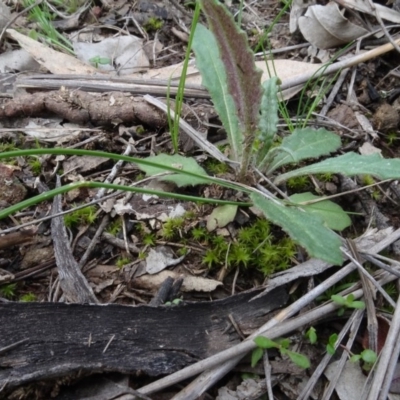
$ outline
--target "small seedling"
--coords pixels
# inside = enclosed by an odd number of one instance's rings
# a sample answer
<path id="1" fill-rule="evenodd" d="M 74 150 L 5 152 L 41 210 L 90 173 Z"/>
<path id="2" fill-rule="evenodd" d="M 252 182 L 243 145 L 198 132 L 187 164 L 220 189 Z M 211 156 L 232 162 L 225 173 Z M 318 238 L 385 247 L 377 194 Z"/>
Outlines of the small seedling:
<path id="1" fill-rule="evenodd" d="M 398 133 L 396 132 L 391 132 L 387 134 L 387 142 L 388 146 L 393 146 L 395 142 L 395 141 L 399 140 Z"/>
<path id="2" fill-rule="evenodd" d="M 164 303 L 165 306 L 176 306 L 183 302 L 183 300 L 179 298 L 174 299 L 173 301 L 169 301 Z"/>
<path id="3" fill-rule="evenodd" d="M 335 333 L 336 334 L 332 334 L 329 338 L 327 346 L 326 344 L 326 349 L 327 353 L 331 355 L 335 354 L 336 349 L 335 348 L 338 339 L 338 335 Z"/>
<path id="4" fill-rule="evenodd" d="M 369 372 L 377 360 L 377 354 L 373 351 L 369 349 L 365 349 L 364 351 L 357 355 L 358 354 L 353 354 L 350 359 L 351 362 L 357 362 L 361 360 L 363 361 L 363 365 L 362 367 L 365 371 Z"/>
<path id="5" fill-rule="evenodd" d="M 346 298 L 340 295 L 332 295 L 331 298 L 332 301 L 342 306 L 338 311 L 338 316 L 342 316 L 347 308 L 358 309 L 364 309 L 366 304 L 362 301 L 356 301 L 354 300 L 354 296 L 353 294 L 349 294 Z"/>
<path id="6" fill-rule="evenodd" d="M 125 265 L 130 263 L 131 261 L 132 260 L 126 257 L 121 257 L 123 258 L 118 258 L 116 262 L 116 266 L 118 269 L 122 269 Z"/>
<path id="7" fill-rule="evenodd" d="M 298 176 L 300 177 L 295 177 L 288 179 L 287 184 L 287 185 L 290 189 L 297 190 L 306 190 L 306 189 L 310 184 L 310 178 L 309 180 L 308 176 Z"/>
<path id="8" fill-rule="evenodd" d="M 154 234 L 150 233 L 148 233 L 144 235 L 142 241 L 145 246 L 154 246 L 156 242 L 156 238 Z"/>
<path id="9" fill-rule="evenodd" d="M 11 283 L 0 287 L 0 296 L 5 297 L 3 298 L 9 299 L 13 298 L 15 296 L 15 292 L 17 285 L 16 283 Z"/>
<path id="10" fill-rule="evenodd" d="M 114 236 L 118 236 L 117 235 L 120 231 L 122 226 L 122 222 L 121 219 L 117 219 L 113 221 L 112 221 L 106 229 L 106 232 Z"/>
<path id="11" fill-rule="evenodd" d="M 37 176 L 40 175 L 42 166 L 42 164 L 39 158 L 33 157 L 31 157 L 28 162 L 29 166 L 30 165 L 33 175 Z"/>
<path id="12" fill-rule="evenodd" d="M 96 206 L 92 205 L 74 211 L 64 216 L 64 223 L 67 228 L 71 228 L 75 227 L 80 224 L 90 225 L 97 219 L 96 212 Z"/>
<path id="13" fill-rule="evenodd" d="M 96 56 L 88 60 L 95 68 L 98 68 L 99 65 L 111 65 L 112 61 L 110 58 L 106 57 L 104 57 Z"/>
<path id="14" fill-rule="evenodd" d="M 180 233 L 185 224 L 185 220 L 182 216 L 177 218 L 170 218 L 163 224 L 162 233 L 163 238 L 167 240 L 171 240 L 180 236 L 181 236 Z"/>
<path id="15" fill-rule="evenodd" d="M 309 340 L 310 344 L 315 344 L 317 342 L 317 338 L 316 329 L 314 327 L 310 327 L 308 331 L 305 334 L 306 338 Z"/>
<path id="16" fill-rule="evenodd" d="M 152 17 L 148 19 L 148 20 L 143 26 L 144 30 L 148 32 L 155 31 L 156 31 L 162 28 L 164 24 L 163 21 L 155 17 Z"/>
<path id="17" fill-rule="evenodd" d="M 20 302 L 33 302 L 37 300 L 37 296 L 33 293 L 29 293 L 22 295 L 20 298 Z"/>
<path id="18" fill-rule="evenodd" d="M 254 340 L 257 346 L 257 348 L 253 350 L 251 360 L 251 366 L 254 367 L 262 357 L 265 349 L 269 349 L 274 348 L 278 349 L 281 355 L 287 355 L 294 364 L 300 367 L 305 369 L 310 367 L 310 363 L 309 359 L 305 356 L 299 353 L 287 349 L 290 344 L 290 339 L 282 339 L 274 341 L 262 336 L 257 336 Z"/>

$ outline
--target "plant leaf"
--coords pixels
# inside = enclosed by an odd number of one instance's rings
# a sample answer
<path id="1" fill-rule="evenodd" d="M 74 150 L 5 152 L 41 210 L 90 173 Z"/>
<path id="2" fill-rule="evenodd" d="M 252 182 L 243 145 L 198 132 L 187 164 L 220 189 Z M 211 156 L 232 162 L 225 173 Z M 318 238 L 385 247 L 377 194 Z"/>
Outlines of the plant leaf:
<path id="1" fill-rule="evenodd" d="M 365 307 L 365 303 L 362 301 L 354 301 L 348 306 L 351 308 L 360 309 L 364 309 Z"/>
<path id="2" fill-rule="evenodd" d="M 251 360 L 251 367 L 253 367 L 254 368 L 257 364 L 259 360 L 263 357 L 263 353 L 264 353 L 263 349 L 259 347 L 258 347 L 252 351 Z"/>
<path id="3" fill-rule="evenodd" d="M 360 356 L 363 360 L 364 361 L 370 363 L 375 363 L 377 359 L 377 355 L 374 351 L 369 349 L 364 349 L 366 350 L 363 350 Z"/>
<path id="4" fill-rule="evenodd" d="M 232 159 L 239 162 L 242 152 L 243 137 L 239 127 L 239 122 L 234 101 L 231 95 L 228 91 L 227 78 L 224 66 L 221 60 L 219 49 L 214 36 L 207 28 L 198 23 L 195 33 L 192 45 L 194 51 L 196 55 L 196 65 L 200 72 L 202 77 L 202 83 L 208 90 L 212 98 L 214 105 L 223 125 L 227 132 L 232 152 Z"/>
<path id="5" fill-rule="evenodd" d="M 214 0 L 201 0 L 202 8 L 206 16 L 210 29 L 213 33 L 220 49 L 220 56 L 225 67 L 227 78 L 228 90 L 234 100 L 241 130 L 244 135 L 251 137 L 258 125 L 259 119 L 259 107 L 261 100 L 261 80 L 262 72 L 255 67 L 254 55 L 249 46 L 245 32 L 240 31 L 232 16 L 223 5 Z M 236 155 L 240 157 L 241 153 Z"/>
<path id="6" fill-rule="evenodd" d="M 287 354 L 293 363 L 300 367 L 305 369 L 310 367 L 310 362 L 308 358 L 304 355 L 296 352 L 290 351 L 288 349 Z"/>
<path id="7" fill-rule="evenodd" d="M 192 158 L 188 158 L 175 154 L 176 155 L 158 154 L 160 155 L 148 157 L 144 160 L 176 168 L 205 176 L 204 179 L 177 173 L 170 175 L 161 176 L 159 179 L 163 181 L 170 181 L 176 183 L 178 187 L 210 183 L 207 179 L 207 174 L 203 168 L 197 164 L 197 162 Z M 139 168 L 145 172 L 149 176 L 165 173 L 165 169 L 147 165 L 142 165 L 138 164 Z"/>
<path id="8" fill-rule="evenodd" d="M 278 113 L 279 102 L 278 101 L 278 84 L 277 86 L 278 78 L 276 77 L 271 77 L 262 84 L 263 89 L 260 109 L 259 134 L 257 138 L 258 143 L 257 158 L 258 168 L 262 169 L 266 161 L 265 157 L 270 149 L 275 135 L 277 132 L 277 128 L 279 120 Z"/>
<path id="9" fill-rule="evenodd" d="M 400 177 L 400 158 L 390 159 L 384 159 L 379 154 L 365 155 L 360 155 L 353 152 L 350 152 L 343 155 L 325 160 L 281 175 L 276 178 L 274 183 L 278 184 L 290 178 L 302 175 L 324 173 L 340 173 L 347 176 L 352 176 L 362 174 L 366 174 L 374 176 L 381 179 L 396 179 Z"/>
<path id="10" fill-rule="evenodd" d="M 268 338 L 267 338 L 263 336 L 256 336 L 258 337 L 254 338 L 254 341 L 259 348 L 266 349 L 273 348 L 277 347 L 277 343 Z"/>
<path id="11" fill-rule="evenodd" d="M 324 226 L 324 221 L 317 216 L 303 211 L 296 207 L 287 207 L 282 204 L 278 204 L 270 200 L 258 193 L 253 192 L 250 196 L 256 206 L 263 212 L 266 217 L 285 231 L 296 241 L 307 250 L 310 255 L 336 265 L 341 265 L 343 261 L 342 253 L 340 249 L 341 243 L 340 238 L 331 230 Z"/>
<path id="12" fill-rule="evenodd" d="M 237 212 L 238 207 L 233 205 L 234 206 L 228 205 L 224 205 L 219 207 L 215 207 L 212 212 L 207 219 L 207 230 L 210 232 L 217 228 L 221 228 L 226 226 L 226 225 L 234 220 Z"/>
<path id="13" fill-rule="evenodd" d="M 341 145 L 341 141 L 339 136 L 322 128 L 316 130 L 309 128 L 304 128 L 302 129 L 295 129 L 292 134 L 289 135 L 284 138 L 280 146 L 275 149 L 277 153 L 268 169 L 268 173 L 284 165 L 291 163 L 296 163 L 304 159 L 315 158 L 328 154 L 338 149 Z"/>
<path id="14" fill-rule="evenodd" d="M 325 223 L 328 228 L 335 230 L 340 231 L 346 228 L 351 225 L 351 219 L 339 205 L 329 200 L 323 200 L 323 201 L 307 205 L 301 205 L 301 207 L 305 212 L 318 215 Z M 289 197 L 291 202 L 298 204 L 304 202 L 321 198 L 309 192 L 299 194 L 295 194 Z"/>
<path id="15" fill-rule="evenodd" d="M 346 304 L 346 300 L 343 296 L 339 295 L 332 295 L 331 298 L 331 300 L 337 304 L 341 305 L 345 305 Z"/>

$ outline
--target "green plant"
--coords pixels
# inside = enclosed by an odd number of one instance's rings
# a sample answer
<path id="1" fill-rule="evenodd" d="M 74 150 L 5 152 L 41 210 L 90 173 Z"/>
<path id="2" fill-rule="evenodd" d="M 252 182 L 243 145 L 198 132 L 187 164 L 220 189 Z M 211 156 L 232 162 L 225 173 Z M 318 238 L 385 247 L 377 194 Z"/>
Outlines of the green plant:
<path id="1" fill-rule="evenodd" d="M 156 239 L 155 235 L 151 233 L 148 233 L 144 235 L 142 240 L 143 244 L 147 246 L 151 246 L 155 245 L 156 241 Z"/>
<path id="2" fill-rule="evenodd" d="M 310 344 L 315 344 L 317 342 L 317 338 L 316 329 L 314 327 L 310 327 L 305 334 L 305 337 L 309 340 Z"/>
<path id="3" fill-rule="evenodd" d="M 304 191 L 307 186 L 310 185 L 310 180 L 308 176 L 298 176 L 300 177 L 295 177 L 288 179 L 287 184 L 288 187 L 295 190 L 302 190 Z"/>
<path id="4" fill-rule="evenodd" d="M 96 212 L 96 206 L 93 205 L 78 209 L 64 216 L 64 222 L 66 227 L 71 228 L 75 227 L 80 224 L 90 225 L 97 219 Z"/>
<path id="5" fill-rule="evenodd" d="M 0 296 L 9 299 L 13 298 L 15 296 L 15 292 L 17 285 L 16 283 L 9 283 L 11 284 L 7 284 L 0 287 Z"/>
<path id="6" fill-rule="evenodd" d="M 361 360 L 363 361 L 362 369 L 363 368 L 366 372 L 370 371 L 377 360 L 377 355 L 374 351 L 369 349 L 365 349 L 359 354 L 352 354 L 351 358 L 350 359 L 351 362 L 357 362 Z"/>
<path id="7" fill-rule="evenodd" d="M 257 336 L 254 340 L 257 346 L 252 353 L 251 362 L 251 366 L 254 367 L 262 357 L 265 349 L 276 348 L 280 353 L 283 357 L 285 355 L 289 357 L 292 362 L 298 366 L 305 369 L 310 367 L 310 362 L 308 358 L 302 354 L 289 350 L 288 349 L 290 343 L 290 339 L 282 339 L 274 341 L 262 336 Z"/>
<path id="8" fill-rule="evenodd" d="M 165 221 L 162 228 L 162 234 L 163 238 L 167 240 L 171 240 L 179 236 L 180 236 L 180 232 L 183 227 L 184 227 L 185 223 L 185 219 L 182 217 L 179 217 L 175 218 L 170 218 Z"/>
<path id="9" fill-rule="evenodd" d="M 26 294 L 25 294 L 20 297 L 20 301 L 23 302 L 33 302 L 37 300 L 37 296 L 33 293 L 28 293 Z"/>
<path id="10" fill-rule="evenodd" d="M 165 306 L 176 306 L 183 302 L 183 300 L 179 298 L 174 299 L 173 301 L 169 301 L 164 303 Z"/>
<path id="11" fill-rule="evenodd" d="M 362 301 L 355 301 L 354 298 L 355 298 L 353 294 L 349 294 L 346 298 L 340 295 L 333 295 L 331 296 L 331 300 L 342 307 L 338 310 L 338 316 L 342 316 L 347 308 L 358 309 L 364 309 L 366 304 Z"/>
<path id="12" fill-rule="evenodd" d="M 28 163 L 30 166 L 32 170 L 32 173 L 37 176 L 40 175 L 42 166 L 42 164 L 39 158 L 35 157 L 31 157 L 30 159 L 29 157 Z"/>
<path id="13" fill-rule="evenodd" d="M 335 354 L 337 341 L 338 339 L 338 335 L 335 333 L 329 336 L 328 343 L 326 346 L 327 353 L 331 355 Z"/>
<path id="14" fill-rule="evenodd" d="M 131 261 L 131 259 L 127 257 L 120 257 L 122 258 L 118 258 L 116 262 L 116 266 L 118 269 L 122 269 L 125 265 L 130 263 Z"/>
<path id="15" fill-rule="evenodd" d="M 208 158 L 205 163 L 205 169 L 210 172 L 210 173 L 215 175 L 227 173 L 229 171 L 229 167 L 227 164 L 211 158 Z"/>
<path id="16" fill-rule="evenodd" d="M 75 13 L 78 9 L 80 7 L 84 5 L 85 4 L 85 0 L 52 0 L 51 3 L 56 5 L 64 10 L 69 14 Z"/>
<path id="17" fill-rule="evenodd" d="M 395 142 L 395 141 L 399 140 L 398 133 L 396 132 L 389 132 L 386 137 L 388 146 L 393 146 Z"/>
<path id="18" fill-rule="evenodd" d="M 98 68 L 99 65 L 111 65 L 112 61 L 110 58 L 106 57 L 95 56 L 95 57 L 90 58 L 89 61 L 95 68 Z"/>
<path id="19" fill-rule="evenodd" d="M 342 264 L 343 258 L 340 248 L 342 243 L 339 237 L 332 229 L 341 230 L 350 225 L 352 221 L 341 208 L 323 197 L 310 198 L 311 194 L 298 197 L 282 198 L 262 192 L 243 182 L 252 182 L 251 177 L 258 170 L 271 177 L 276 186 L 291 178 L 315 174 L 338 173 L 350 176 L 369 174 L 380 179 L 396 179 L 400 177 L 400 159 L 384 159 L 378 154 L 364 156 L 351 152 L 285 172 L 285 166 L 328 155 L 338 150 L 341 145 L 340 137 L 323 129 L 314 130 L 310 128 L 295 129 L 290 135 L 285 136 L 279 146 L 273 147 L 277 130 L 279 103 L 277 99 L 277 78 L 272 78 L 260 85 L 260 73 L 255 67 L 253 55 L 247 44 L 245 34 L 239 31 L 231 16 L 222 5 L 213 0 L 201 0 L 196 6 L 200 4 L 207 18 L 210 30 L 199 24 L 193 36 L 193 47 L 196 53 L 196 62 L 203 78 L 203 84 L 208 88 L 217 111 L 228 135 L 231 157 L 231 166 L 237 170 L 238 183 L 210 176 L 192 159 L 177 155 L 171 156 L 163 154 L 143 159 L 101 152 L 71 149 L 40 149 L 16 151 L 0 154 L 0 158 L 46 154 L 89 155 L 136 163 L 149 176 L 163 174 L 159 179 L 175 182 L 179 187 L 202 184 L 215 184 L 244 193 L 250 200 L 246 202 L 227 201 L 218 199 L 209 199 L 175 193 L 169 193 L 138 187 L 132 187 L 96 182 L 78 182 L 57 188 L 0 211 L 0 219 L 23 208 L 70 190 L 84 187 L 123 190 L 213 204 L 232 204 L 238 206 L 256 206 L 265 217 L 288 233 L 293 240 L 305 248 L 311 256 L 322 259 L 333 264 Z M 179 119 L 179 108 L 176 104 L 175 112 Z M 185 72 L 180 82 L 184 84 Z M 179 96 L 183 96 L 183 85 Z M 195 25 L 193 21 L 192 33 Z"/>
<path id="20" fill-rule="evenodd" d="M 119 218 L 111 222 L 106 229 L 106 232 L 116 237 L 121 230 L 122 226 L 122 220 Z"/>
<path id="21" fill-rule="evenodd" d="M 155 17 L 150 17 L 143 25 L 143 29 L 148 32 L 155 31 L 156 31 L 162 28 L 164 24 L 162 20 Z"/>
<path id="22" fill-rule="evenodd" d="M 31 30 L 30 35 L 35 39 L 41 38 L 44 42 L 49 44 L 62 51 L 66 52 L 70 54 L 74 54 L 72 49 L 73 47 L 70 41 L 57 31 L 52 23 L 53 17 L 49 9 L 48 5 L 44 2 L 35 6 L 29 11 L 28 15 L 29 19 L 30 19 L 36 23 L 40 32 L 32 31 Z M 24 7 L 32 6 L 36 1 L 33 0 L 23 0 Z"/>

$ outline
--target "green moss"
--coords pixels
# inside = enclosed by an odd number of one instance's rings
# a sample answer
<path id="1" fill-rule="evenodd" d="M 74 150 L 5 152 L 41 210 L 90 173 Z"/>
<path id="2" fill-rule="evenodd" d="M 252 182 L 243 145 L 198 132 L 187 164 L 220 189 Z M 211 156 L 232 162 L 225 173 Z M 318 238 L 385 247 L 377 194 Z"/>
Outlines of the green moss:
<path id="1" fill-rule="evenodd" d="M 107 232 L 116 237 L 121 230 L 122 226 L 122 220 L 119 218 L 110 223 L 108 227 L 106 228 L 106 232 Z"/>
<path id="2" fill-rule="evenodd" d="M 154 234 L 150 233 L 146 234 L 144 234 L 142 241 L 144 245 L 148 246 L 152 246 L 155 245 L 156 241 L 156 238 Z"/>
<path id="3" fill-rule="evenodd" d="M 7 284 L 0 287 L 0 296 L 5 298 L 8 299 L 13 299 L 11 298 L 15 297 L 15 293 L 17 285 L 16 283 L 9 283 L 11 284 Z"/>
<path id="4" fill-rule="evenodd" d="M 96 206 L 92 205 L 74 211 L 64 216 L 64 222 L 66 227 L 71 228 L 75 227 L 81 224 L 86 225 L 91 225 L 96 219 Z"/>
<path id="5" fill-rule="evenodd" d="M 33 302 L 37 300 L 37 296 L 33 293 L 28 293 L 26 294 L 21 296 L 20 298 L 20 302 Z"/>
<path id="6" fill-rule="evenodd" d="M 308 176 L 299 176 L 297 177 L 289 178 L 287 182 L 287 186 L 292 189 L 295 190 L 305 190 L 310 184 L 310 180 Z"/>
<path id="7" fill-rule="evenodd" d="M 40 175 L 42 167 L 42 164 L 39 158 L 33 157 L 29 157 L 28 164 L 30 165 L 33 175 L 37 176 Z"/>
<path id="8" fill-rule="evenodd" d="M 151 17 L 144 23 L 143 27 L 146 32 L 156 31 L 161 29 L 163 27 L 164 23 L 162 20 L 155 17 Z"/>
<path id="9" fill-rule="evenodd" d="M 220 162 L 215 159 L 209 158 L 205 161 L 204 165 L 205 169 L 210 173 L 216 175 L 226 173 L 229 171 L 229 166 L 225 163 Z"/>
<path id="10" fill-rule="evenodd" d="M 209 233 L 201 228 L 194 228 L 191 235 L 197 237 L 206 242 L 209 247 L 204 256 L 203 261 L 209 268 L 226 265 L 230 268 L 238 267 L 249 268 L 255 268 L 267 276 L 277 271 L 288 268 L 291 264 L 291 259 L 296 255 L 296 245 L 290 238 L 277 239 L 272 235 L 270 225 L 266 219 L 258 219 L 253 224 L 239 230 L 236 241 L 230 243 L 225 237 Z"/>
<path id="11" fill-rule="evenodd" d="M 116 262 L 116 266 L 118 269 L 122 269 L 125 265 L 130 263 L 131 261 L 131 259 L 127 257 L 119 257 Z"/>

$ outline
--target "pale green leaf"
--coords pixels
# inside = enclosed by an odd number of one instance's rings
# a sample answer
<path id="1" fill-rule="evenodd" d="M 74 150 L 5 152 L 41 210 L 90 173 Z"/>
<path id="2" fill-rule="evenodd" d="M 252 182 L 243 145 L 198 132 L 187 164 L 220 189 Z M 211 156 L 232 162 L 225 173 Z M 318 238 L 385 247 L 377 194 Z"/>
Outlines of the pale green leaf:
<path id="1" fill-rule="evenodd" d="M 257 346 L 263 349 L 268 349 L 276 347 L 278 347 L 276 342 L 275 342 L 270 339 L 263 336 L 257 336 L 254 340 Z"/>
<path id="2" fill-rule="evenodd" d="M 278 184 L 290 178 L 303 175 L 325 173 L 340 173 L 347 176 L 351 176 L 363 174 L 367 174 L 382 179 L 396 179 L 400 178 L 400 158 L 390 159 L 384 159 L 379 154 L 365 155 L 360 155 L 353 152 L 350 152 L 343 155 L 325 160 L 278 176 L 275 180 L 275 184 Z"/>
<path id="3" fill-rule="evenodd" d="M 252 351 L 251 360 L 251 367 L 253 367 L 254 368 L 257 364 L 259 360 L 263 357 L 263 353 L 264 353 L 263 349 L 259 347 L 258 347 Z"/>
<path id="4" fill-rule="evenodd" d="M 287 351 L 287 354 L 293 363 L 301 368 L 302 368 L 306 369 L 310 367 L 310 362 L 308 358 L 304 355 L 296 352 L 291 351 Z"/>
<path id="5" fill-rule="evenodd" d="M 345 305 L 346 304 L 346 300 L 343 296 L 339 295 L 332 295 L 331 298 L 331 300 L 337 304 L 341 305 Z"/>
<path id="6" fill-rule="evenodd" d="M 243 136 L 239 127 L 239 122 L 234 101 L 231 95 L 228 91 L 227 78 L 224 65 L 222 61 L 217 43 L 213 34 L 207 28 L 200 24 L 197 24 L 192 46 L 196 56 L 196 65 L 200 72 L 202 77 L 202 84 L 206 87 L 210 94 L 216 110 L 227 133 L 231 148 L 232 154 L 233 161 L 240 161 L 243 149 Z"/>
<path id="7" fill-rule="evenodd" d="M 279 120 L 278 111 L 279 104 L 278 99 L 278 84 L 277 86 L 278 79 L 276 76 L 265 81 L 262 85 L 263 89 L 261 101 L 260 111 L 259 132 L 256 143 L 257 147 L 257 159 L 258 167 L 262 170 L 267 158 L 265 157 L 270 149 L 277 130 Z"/>
<path id="8" fill-rule="evenodd" d="M 369 349 L 365 349 L 361 354 L 363 361 L 370 363 L 375 363 L 377 359 L 377 355 L 374 351 Z"/>
<path id="9" fill-rule="evenodd" d="M 351 219 L 339 205 L 329 200 L 322 200 L 322 201 L 314 203 L 307 205 L 301 205 L 301 207 L 305 212 L 318 215 L 321 219 L 325 222 L 326 226 L 334 230 L 340 231 L 346 228 L 351 225 Z M 320 197 L 313 194 L 309 192 L 304 192 L 306 193 L 295 194 L 289 197 L 291 202 L 298 204 L 304 202 L 319 199 Z"/>
<path id="10" fill-rule="evenodd" d="M 341 141 L 339 136 L 322 128 L 317 130 L 309 128 L 305 128 L 301 129 L 295 129 L 292 134 L 289 135 L 284 138 L 280 146 L 273 150 L 277 153 L 268 169 L 268 173 L 284 165 L 291 163 L 296 163 L 304 159 L 315 158 L 328 154 L 338 149 L 341 145 Z"/>
<path id="11" fill-rule="evenodd" d="M 340 251 L 341 242 L 340 238 L 331 230 L 325 226 L 323 220 L 316 215 L 306 212 L 296 207 L 288 207 L 268 199 L 260 194 L 254 192 L 250 196 L 256 206 L 263 212 L 267 219 L 278 225 L 293 238 L 297 242 L 306 249 L 308 253 L 312 256 L 336 265 L 341 265 L 343 261 L 341 250 Z"/>
<path id="12" fill-rule="evenodd" d="M 207 219 L 207 227 L 208 231 L 212 231 L 218 228 L 226 227 L 226 225 L 234 220 L 237 212 L 237 206 L 233 205 L 222 205 L 224 206 L 219 206 L 214 209 Z"/>
<path id="13" fill-rule="evenodd" d="M 176 183 L 179 187 L 191 185 L 195 185 L 209 183 L 207 179 L 207 174 L 203 168 L 197 164 L 197 162 L 192 158 L 188 158 L 175 154 L 177 155 L 158 154 L 160 155 L 148 157 L 144 160 L 156 163 L 170 167 L 176 168 L 185 171 L 202 175 L 204 175 L 204 179 L 202 178 L 194 177 L 183 174 L 176 173 L 167 175 L 162 175 L 159 179 L 163 181 L 170 181 Z M 138 165 L 148 176 L 152 176 L 168 172 L 167 170 L 153 166 L 147 165 Z"/>

